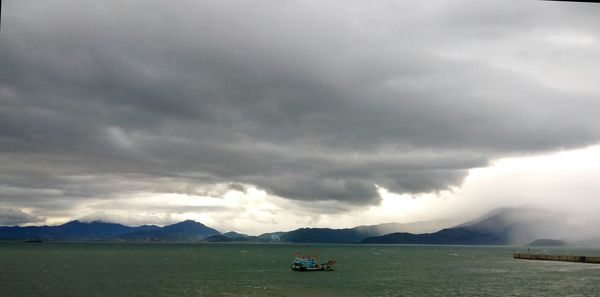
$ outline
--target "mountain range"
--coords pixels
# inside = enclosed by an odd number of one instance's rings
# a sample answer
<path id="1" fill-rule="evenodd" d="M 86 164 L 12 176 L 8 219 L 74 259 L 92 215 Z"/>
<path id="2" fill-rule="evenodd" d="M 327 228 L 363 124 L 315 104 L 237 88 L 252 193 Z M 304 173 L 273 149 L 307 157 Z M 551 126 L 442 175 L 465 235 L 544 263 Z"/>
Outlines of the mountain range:
<path id="1" fill-rule="evenodd" d="M 54 226 L 30 226 L 22 227 L 18 226 L 6 227 L 0 227 L 0 239 L 5 240 L 15 240 L 34 239 L 65 241 L 93 241 L 97 240 L 108 241 L 124 240 L 137 241 L 197 241 L 209 236 L 221 233 L 200 223 L 189 220 L 175 224 L 163 227 L 159 227 L 154 225 L 145 225 L 137 227 L 131 227 L 119 224 L 98 221 L 88 222 L 83 222 L 76 220 L 62 225 Z"/>
<path id="2" fill-rule="evenodd" d="M 175 242 L 277 242 L 304 243 L 353 243 L 386 244 L 493 244 L 497 245 L 510 244 L 525 244 L 541 238 L 552 238 L 553 232 L 560 229 L 561 224 L 554 214 L 534 209 L 512 208 L 503 208 L 491 212 L 479 218 L 453 227 L 440 229 L 436 232 L 414 233 L 408 231 L 430 230 L 447 221 L 422 222 L 407 224 L 394 223 L 341 229 L 319 228 L 302 228 L 287 232 L 266 233 L 258 236 L 250 236 L 232 231 L 223 234 L 216 230 L 197 222 L 190 220 L 162 227 L 151 225 L 133 227 L 98 221 L 89 222 L 73 221 L 57 226 L 25 226 L 0 227 L 0 240 L 19 240 L 32 239 L 70 241 L 142 241 Z"/>

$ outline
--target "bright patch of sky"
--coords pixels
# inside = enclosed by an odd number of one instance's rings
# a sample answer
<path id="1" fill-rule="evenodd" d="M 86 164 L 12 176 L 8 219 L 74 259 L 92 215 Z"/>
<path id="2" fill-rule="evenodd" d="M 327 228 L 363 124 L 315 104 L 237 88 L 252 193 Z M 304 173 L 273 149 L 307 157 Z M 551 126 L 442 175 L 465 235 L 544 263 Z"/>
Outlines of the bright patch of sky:
<path id="1" fill-rule="evenodd" d="M 600 208 L 600 145 L 586 148 L 538 156 L 507 158 L 497 160 L 489 167 L 471 169 L 462 186 L 451 190 L 419 195 L 397 194 L 380 187 L 378 191 L 382 199 L 379 205 L 352 209 L 345 212 L 329 214 L 315 211 L 325 202 L 299 203 L 268 195 L 265 191 L 250 187 L 245 193 L 234 190 L 227 191 L 222 197 L 213 197 L 183 194 L 141 193 L 111 201 L 88 204 L 79 210 L 83 212 L 93 212 L 95 208 L 104 210 L 86 217 L 87 220 L 108 218 L 132 225 L 146 223 L 167 224 L 188 219 L 199 221 L 223 231 L 233 230 L 255 235 L 267 232 L 291 230 L 302 227 L 321 227 L 342 228 L 390 222 L 407 223 L 434 220 L 444 220 L 446 224 L 459 223 L 475 218 L 488 211 L 502 207 L 535 207 L 564 213 L 579 223 L 590 223 L 596 220 L 596 210 Z M 48 218 L 53 223 L 65 222 L 66 218 Z"/>

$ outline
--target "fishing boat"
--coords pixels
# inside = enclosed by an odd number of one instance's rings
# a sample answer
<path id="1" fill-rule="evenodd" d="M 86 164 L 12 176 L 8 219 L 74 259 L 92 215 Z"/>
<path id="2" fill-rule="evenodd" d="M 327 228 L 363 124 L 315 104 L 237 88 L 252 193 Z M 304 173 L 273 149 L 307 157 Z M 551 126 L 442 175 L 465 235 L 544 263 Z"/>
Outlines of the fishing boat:
<path id="1" fill-rule="evenodd" d="M 333 271 L 336 261 L 335 259 L 331 259 L 324 263 L 319 263 L 319 252 L 318 249 L 315 253 L 307 255 L 302 255 L 298 253 L 295 254 L 294 260 L 290 268 L 295 271 Z"/>

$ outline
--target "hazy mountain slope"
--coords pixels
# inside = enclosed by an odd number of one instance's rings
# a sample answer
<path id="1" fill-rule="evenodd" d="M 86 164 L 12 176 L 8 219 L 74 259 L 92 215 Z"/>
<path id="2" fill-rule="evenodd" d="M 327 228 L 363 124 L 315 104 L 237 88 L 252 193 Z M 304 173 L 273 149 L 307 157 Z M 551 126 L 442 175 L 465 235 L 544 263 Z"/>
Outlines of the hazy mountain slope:
<path id="1" fill-rule="evenodd" d="M 407 244 L 524 244 L 553 232 L 557 233 L 564 228 L 564 223 L 556 214 L 538 209 L 524 208 L 501 208 L 493 211 L 479 218 L 457 226 L 452 228 L 443 229 L 437 232 L 421 234 L 403 233 L 394 233 L 382 236 L 366 238 L 362 243 L 384 243 Z"/>
<path id="2" fill-rule="evenodd" d="M 502 244 L 506 244 L 506 239 L 501 235 L 480 232 L 466 228 L 450 228 L 448 229 L 444 229 L 434 233 L 417 234 L 407 233 L 394 233 L 377 237 L 370 237 L 363 240 L 362 243 L 393 244 L 456 244 L 461 245 Z"/>
<path id="3" fill-rule="evenodd" d="M 455 221 L 443 220 L 434 221 L 418 222 L 405 224 L 397 223 L 390 223 L 366 226 L 359 226 L 352 228 L 339 229 L 323 228 L 301 228 L 278 235 L 282 241 L 300 243 L 357 243 L 368 237 L 379 236 L 396 232 L 419 232 L 423 230 L 429 231 L 438 230 Z"/>
<path id="4" fill-rule="evenodd" d="M 451 219 L 443 219 L 439 220 L 423 221 L 408 223 L 386 223 L 377 225 L 363 226 L 357 226 L 352 229 L 357 229 L 362 231 L 366 231 L 370 233 L 383 235 L 397 232 L 416 233 L 428 233 L 435 232 L 448 227 L 453 226 L 461 222 L 459 220 Z"/>
<path id="5" fill-rule="evenodd" d="M 562 216 L 550 212 L 528 208 L 501 208 L 478 218 L 450 228 L 444 228 L 437 232 L 417 233 L 410 230 L 426 230 L 440 224 L 443 221 L 420 222 L 409 224 L 400 224 L 394 223 L 341 229 L 319 228 L 302 228 L 287 232 L 266 233 L 259 236 L 249 236 L 235 232 L 229 232 L 220 237 L 211 237 L 209 241 L 220 241 L 269 242 L 317 243 L 355 243 L 359 242 L 370 243 L 437 244 L 525 244 L 540 238 L 550 238 L 567 239 L 559 235 L 575 233 L 564 221 Z M 219 231 L 194 221 L 190 220 L 162 227 L 150 226 L 130 227 L 115 223 L 74 221 L 58 226 L 0 227 L 0 240 L 22 240 L 28 238 L 40 238 L 46 240 L 123 240 L 146 241 L 200 241 L 211 236 L 220 235 Z"/>

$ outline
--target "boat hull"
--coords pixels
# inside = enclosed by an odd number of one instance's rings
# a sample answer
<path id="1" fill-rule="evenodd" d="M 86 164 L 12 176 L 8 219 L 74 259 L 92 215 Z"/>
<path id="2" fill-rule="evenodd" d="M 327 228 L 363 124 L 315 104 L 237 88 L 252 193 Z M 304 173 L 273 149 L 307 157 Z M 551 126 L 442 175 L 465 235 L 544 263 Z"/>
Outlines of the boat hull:
<path id="1" fill-rule="evenodd" d="M 305 272 L 322 271 L 333 271 L 333 267 L 327 266 L 311 267 L 307 267 L 296 265 L 292 265 L 291 268 L 292 270 L 297 271 Z"/>

